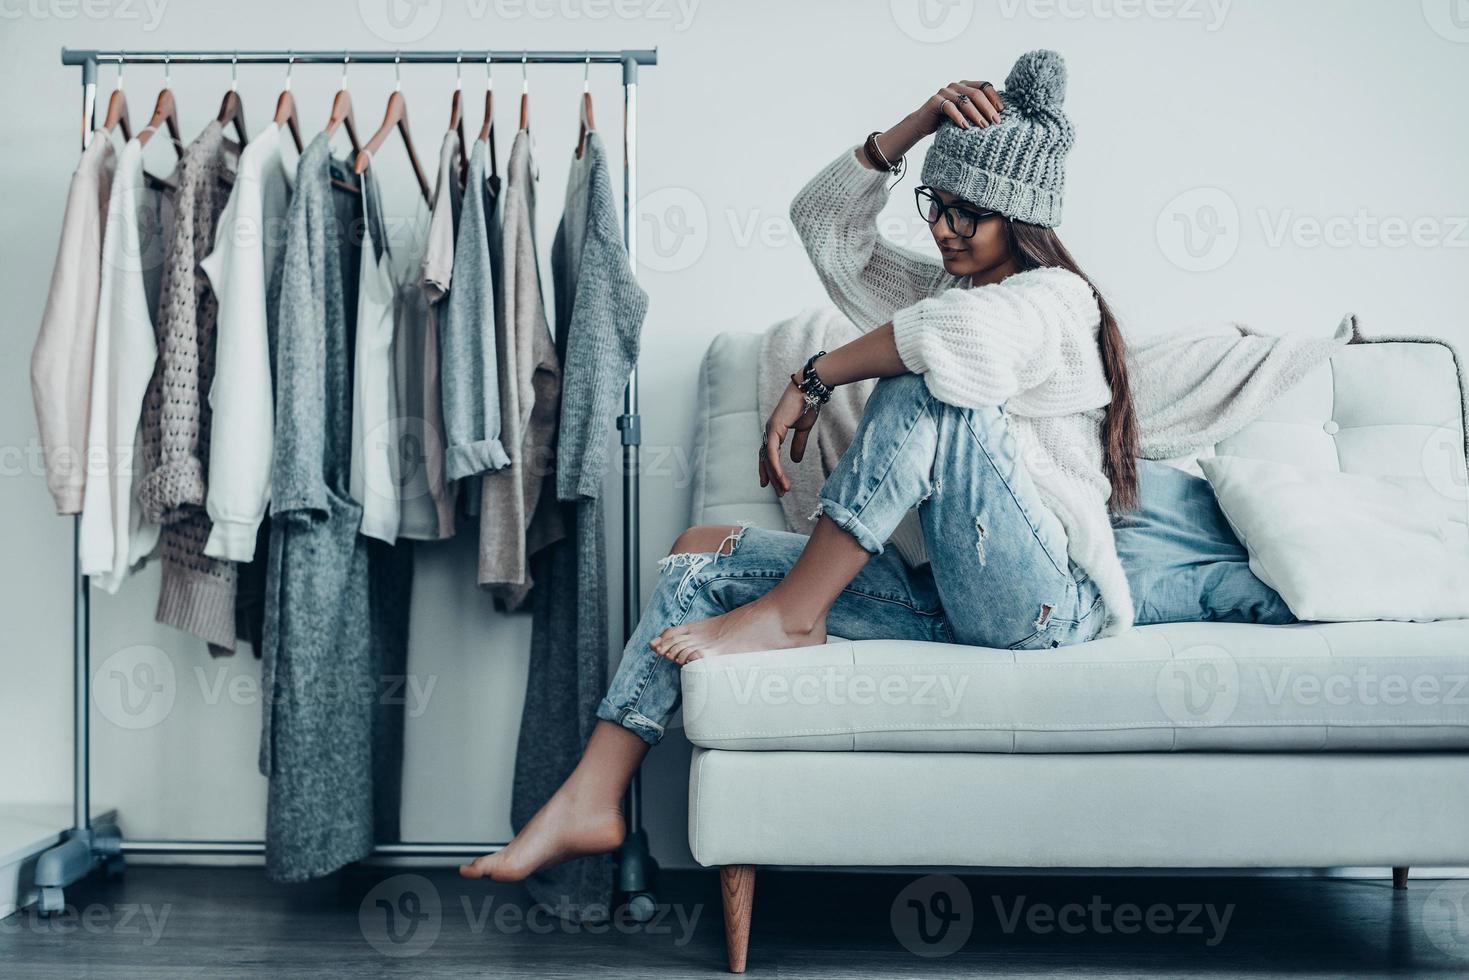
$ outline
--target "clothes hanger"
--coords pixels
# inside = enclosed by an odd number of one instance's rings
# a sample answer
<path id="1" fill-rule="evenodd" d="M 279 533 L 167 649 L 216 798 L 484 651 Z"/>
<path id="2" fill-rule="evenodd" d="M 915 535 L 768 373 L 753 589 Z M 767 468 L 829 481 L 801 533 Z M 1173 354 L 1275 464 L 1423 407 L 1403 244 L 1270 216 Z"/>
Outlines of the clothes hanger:
<path id="1" fill-rule="evenodd" d="M 528 131 L 529 126 L 528 119 L 528 84 L 527 61 L 527 53 L 523 51 L 521 64 L 522 68 L 522 92 L 520 102 L 520 108 L 519 129 Z"/>
<path id="2" fill-rule="evenodd" d="M 171 90 L 171 66 L 169 57 L 165 54 L 163 87 L 160 92 L 148 125 L 139 131 L 136 138 L 140 147 L 145 147 L 160 125 L 166 125 L 171 143 L 178 158 L 182 159 L 183 147 L 175 100 Z M 177 190 L 174 184 L 145 170 L 144 179 L 147 186 L 163 191 Z"/>
<path id="3" fill-rule="evenodd" d="M 109 99 L 107 112 L 102 129 L 109 133 L 118 127 L 124 140 L 131 140 L 131 129 L 126 101 L 123 91 L 122 74 L 125 55 L 119 54 L 117 61 L 117 76 L 114 89 Z"/>
<path id="4" fill-rule="evenodd" d="M 361 153 L 361 145 L 357 135 L 351 97 L 347 83 L 347 70 L 350 57 L 344 53 L 341 85 L 333 101 L 330 116 L 324 131 L 329 138 L 333 136 L 338 126 L 344 124 L 355 155 Z"/>
<path id="5" fill-rule="evenodd" d="M 589 80 L 589 75 L 591 59 L 588 53 L 584 67 L 583 93 L 581 101 L 579 131 L 575 155 L 577 159 L 581 159 L 584 155 L 587 136 L 595 127 Z"/>
<path id="6" fill-rule="evenodd" d="M 486 82 L 484 112 L 482 125 L 476 140 L 486 142 L 488 147 L 490 170 L 490 176 L 493 180 L 498 177 L 494 136 L 493 131 L 494 118 L 493 111 L 493 84 L 491 62 L 491 57 L 487 53 L 485 62 L 486 76 Z"/>
<path id="7" fill-rule="evenodd" d="M 410 132 L 406 101 L 401 91 L 400 55 L 394 55 L 395 87 L 388 100 L 383 121 L 378 129 L 358 155 L 354 164 L 354 172 L 360 176 L 367 170 L 371 160 L 394 129 L 401 134 L 413 171 L 425 202 L 431 200 L 432 192 L 418 158 Z"/>
<path id="8" fill-rule="evenodd" d="M 285 126 L 289 129 L 298 153 L 304 152 L 296 103 L 291 90 L 292 73 L 294 62 L 294 54 L 289 54 L 284 88 L 278 99 L 274 121 L 275 126 Z"/>
<path id="9" fill-rule="evenodd" d="M 231 84 L 222 101 L 217 119 L 222 126 L 234 125 L 239 141 L 240 148 L 246 146 L 248 140 L 242 100 L 238 93 L 238 81 L 237 72 L 238 56 L 237 51 L 231 60 Z"/>
<path id="10" fill-rule="evenodd" d="M 160 125 L 166 125 L 171 140 L 177 153 L 181 156 L 183 147 L 175 99 L 171 90 L 171 66 L 169 56 L 164 55 L 164 78 L 163 87 L 159 94 L 152 117 L 146 127 L 139 132 L 138 137 L 140 145 L 145 146 Z"/>
<path id="11" fill-rule="evenodd" d="M 463 117 L 463 105 L 462 54 L 456 56 L 456 86 L 451 102 L 451 115 L 448 128 L 458 134 L 458 159 L 459 181 L 461 185 L 467 178 L 467 150 L 464 132 Z"/>

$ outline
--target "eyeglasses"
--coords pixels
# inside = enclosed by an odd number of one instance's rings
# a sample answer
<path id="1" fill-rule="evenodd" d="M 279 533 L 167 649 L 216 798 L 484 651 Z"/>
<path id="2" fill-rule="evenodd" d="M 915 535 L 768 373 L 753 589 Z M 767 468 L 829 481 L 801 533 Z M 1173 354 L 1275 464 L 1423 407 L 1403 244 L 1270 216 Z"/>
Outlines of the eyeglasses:
<path id="1" fill-rule="evenodd" d="M 936 224 L 942 215 L 952 233 L 966 239 L 974 237 L 980 222 L 1001 214 L 994 210 L 977 211 L 963 206 L 946 204 L 939 199 L 933 188 L 924 185 L 915 188 L 915 197 L 920 215 L 931 225 Z"/>

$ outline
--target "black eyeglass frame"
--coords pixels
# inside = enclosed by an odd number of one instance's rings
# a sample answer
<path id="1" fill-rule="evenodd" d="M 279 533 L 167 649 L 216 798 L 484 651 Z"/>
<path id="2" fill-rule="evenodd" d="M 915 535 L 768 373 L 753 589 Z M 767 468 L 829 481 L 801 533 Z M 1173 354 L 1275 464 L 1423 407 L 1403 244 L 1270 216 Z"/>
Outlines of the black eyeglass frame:
<path id="1" fill-rule="evenodd" d="M 921 217 L 930 225 L 935 224 L 941 217 L 945 220 L 949 228 L 954 234 L 966 239 L 972 238 L 977 231 L 981 222 L 1001 215 L 1001 212 L 990 210 L 979 211 L 960 205 L 946 204 L 939 198 L 935 189 L 928 185 L 920 185 L 915 188 L 915 201 Z M 967 234 L 962 233 L 956 225 L 952 212 L 959 212 L 974 217 L 974 228 Z M 935 207 L 939 210 L 937 215 L 930 217 L 930 211 Z M 925 207 L 925 198 L 929 201 L 929 206 Z"/>

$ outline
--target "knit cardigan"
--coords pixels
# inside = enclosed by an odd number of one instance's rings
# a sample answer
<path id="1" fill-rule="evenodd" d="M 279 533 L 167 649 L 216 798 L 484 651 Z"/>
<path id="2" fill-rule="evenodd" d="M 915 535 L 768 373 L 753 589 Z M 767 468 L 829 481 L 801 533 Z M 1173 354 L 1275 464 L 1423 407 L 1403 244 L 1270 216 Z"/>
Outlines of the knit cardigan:
<path id="1" fill-rule="evenodd" d="M 848 149 L 813 178 L 791 203 L 791 218 L 831 299 L 865 332 L 891 320 L 898 354 L 909 371 L 920 374 L 937 400 L 962 407 L 1004 406 L 1024 464 L 1042 500 L 1066 529 L 1069 557 L 1098 584 L 1109 616 L 1103 636 L 1128 630 L 1134 620 L 1131 594 L 1115 545 L 1107 504 L 1112 489 L 1103 467 L 1101 424 L 1111 396 L 1097 347 L 1101 313 L 1089 283 L 1069 270 L 1049 266 L 1014 274 L 999 283 L 972 288 L 967 280 L 950 276 L 938 262 L 883 240 L 875 222 L 887 199 L 885 173 L 866 169 Z"/>
<path id="2" fill-rule="evenodd" d="M 206 462 L 210 457 L 211 412 L 208 397 L 214 375 L 218 302 L 198 263 L 214 247 L 215 227 L 226 205 L 228 161 L 222 126 L 214 120 L 184 152 L 178 167 L 179 181 L 156 322 L 159 357 L 144 400 L 141 439 L 146 474 L 138 486 L 138 497 L 147 519 L 161 524 L 162 577 L 156 619 L 206 640 L 214 654 L 232 653 L 235 635 L 236 565 L 204 555 L 213 526 L 206 512 Z"/>
<path id="3" fill-rule="evenodd" d="M 536 583 L 532 596 L 533 623 L 525 699 L 515 763 L 511 817 L 517 831 L 533 817 L 575 766 L 596 722 L 596 707 L 607 687 L 608 586 L 603 483 L 608 471 L 612 421 L 631 370 L 637 360 L 648 297 L 636 281 L 621 234 L 605 149 L 598 134 L 591 132 L 582 156 L 572 161 L 563 213 L 550 253 L 556 333 L 563 382 L 553 477 L 548 474 L 543 487 L 554 490 L 567 516 L 568 536 L 532 559 Z M 597 917 L 612 901 L 611 861 L 605 854 L 572 861 L 538 873 L 526 882 L 532 896 L 576 919 Z"/>

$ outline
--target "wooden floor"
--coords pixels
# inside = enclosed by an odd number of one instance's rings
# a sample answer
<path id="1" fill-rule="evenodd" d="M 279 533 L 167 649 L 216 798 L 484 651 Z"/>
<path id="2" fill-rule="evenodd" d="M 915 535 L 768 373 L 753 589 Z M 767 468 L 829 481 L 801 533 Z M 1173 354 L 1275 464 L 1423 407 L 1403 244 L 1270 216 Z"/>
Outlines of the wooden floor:
<path id="1" fill-rule="evenodd" d="M 1203 974 L 1213 977 L 1469 976 L 1469 882 L 1416 880 L 1399 893 L 1384 880 L 1039 877 L 859 875 L 762 871 L 757 878 L 748 975 L 796 978 L 1014 976 L 1169 977 Z M 452 873 L 371 868 L 303 886 L 271 886 L 259 870 L 134 867 L 121 880 L 92 882 L 68 891 L 68 913 L 51 920 L 26 911 L 0 922 L 0 978 L 65 977 L 123 978 L 452 976 L 640 978 L 722 976 L 725 958 L 717 877 L 713 872 L 664 874 L 658 896 L 665 905 L 655 923 L 577 927 L 529 909 L 520 888 L 463 882 Z"/>

